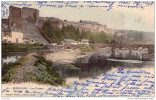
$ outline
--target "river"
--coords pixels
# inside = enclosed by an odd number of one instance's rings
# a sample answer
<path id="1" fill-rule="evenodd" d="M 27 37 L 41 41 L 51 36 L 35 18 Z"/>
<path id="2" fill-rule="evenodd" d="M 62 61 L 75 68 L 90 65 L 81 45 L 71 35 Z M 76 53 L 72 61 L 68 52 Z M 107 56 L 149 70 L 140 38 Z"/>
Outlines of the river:
<path id="1" fill-rule="evenodd" d="M 104 91 L 108 89 L 108 91 L 103 95 L 106 96 L 111 96 L 115 95 L 120 96 L 145 96 L 149 95 L 154 96 L 154 88 L 153 84 L 154 80 L 153 75 L 154 77 L 154 61 L 149 61 L 124 59 L 120 59 L 110 58 L 108 56 L 104 56 L 90 55 L 92 56 L 88 56 L 77 59 L 74 63 L 70 63 L 75 66 L 79 68 L 79 70 L 73 69 L 62 64 L 63 65 L 57 65 L 57 63 L 54 67 L 54 70 L 58 73 L 61 78 L 65 80 L 67 85 L 73 87 L 73 88 L 63 88 L 64 90 L 63 92 L 62 89 L 59 90 L 58 87 L 53 87 L 55 91 L 48 91 L 52 94 L 56 93 L 57 95 L 65 96 L 72 93 L 67 91 L 73 91 L 73 90 L 75 86 L 74 84 L 79 84 L 76 87 L 77 92 L 73 92 L 71 96 L 91 96 L 95 97 L 96 96 L 100 96 Z M 11 54 L 3 56 L 2 61 L 5 63 L 14 62 L 18 59 L 24 55 L 24 54 L 20 53 L 18 54 Z M 44 93 L 46 90 L 50 90 L 47 88 L 51 88 L 52 86 L 45 85 L 32 83 L 21 83 L 20 86 L 27 86 L 27 88 L 42 87 L 44 90 L 40 93 Z M 3 84 L 2 88 L 4 89 L 4 88 L 12 86 L 13 87 L 17 85 L 18 84 L 13 84 L 11 85 L 7 84 Z M 131 94 L 126 92 L 126 91 L 130 91 L 130 87 L 133 92 Z M 151 74 L 142 74 L 139 72 L 145 72 Z M 109 75 L 117 75 L 112 77 L 106 77 Z M 143 93 L 139 91 L 145 91 L 146 89 L 146 93 Z M 129 74 L 122 74 L 126 72 L 129 72 Z M 89 86 L 85 87 L 85 84 L 89 84 Z M 57 94 L 58 92 L 58 91 L 62 93 L 62 94 Z M 119 70 L 120 69 L 122 70 L 118 72 L 115 71 Z M 53 96 L 52 95 L 48 94 L 46 95 L 42 95 L 45 96 L 49 95 Z M 99 93 L 95 92 L 98 89 Z M 134 88 L 138 88 L 139 86 L 139 89 L 132 89 Z M 134 73 L 132 72 L 138 72 L 136 73 L 132 74 Z M 111 74 L 115 72 L 117 72 L 113 74 Z M 124 89 L 124 91 L 120 91 Z M 30 91 L 32 91 L 31 88 Z M 147 94 L 148 91 L 149 94 Z M 86 92 L 83 91 L 88 91 Z"/>
<path id="2" fill-rule="evenodd" d="M 74 63 L 72 63 L 74 66 L 79 68 L 81 70 L 76 70 L 69 68 L 71 67 L 67 67 L 64 65 L 60 65 L 54 66 L 54 70 L 58 73 L 61 78 L 65 80 L 68 85 L 72 85 L 74 81 L 80 81 L 92 78 L 93 77 L 101 76 L 102 75 L 108 72 L 112 72 L 117 69 L 120 68 L 128 69 L 133 70 L 139 70 L 143 69 L 145 70 L 154 71 L 154 61 L 150 61 L 134 60 L 128 60 L 118 59 L 108 58 L 108 56 L 99 56 L 91 55 L 93 56 L 89 56 L 82 58 L 76 59 L 78 60 Z M 16 61 L 27 53 L 12 53 L 8 54 L 4 54 L 2 57 L 2 65 L 3 65 L 14 62 Z"/>
<path id="3" fill-rule="evenodd" d="M 89 57 L 77 59 L 76 63 L 73 63 L 74 66 L 80 68 L 80 70 L 75 70 L 68 68 L 70 67 L 60 66 L 55 66 L 54 68 L 58 74 L 59 74 L 61 78 L 65 79 L 67 84 L 70 85 L 72 85 L 74 81 L 79 81 L 79 82 L 87 80 L 92 78 L 93 77 L 98 77 L 109 72 L 110 73 L 119 68 L 121 68 L 133 70 L 142 70 L 151 71 L 149 72 L 154 73 L 154 61 L 148 61 L 134 60 L 130 60 L 112 59 L 107 59 L 99 57 L 100 58 L 96 57 L 92 56 L 93 57 Z"/>

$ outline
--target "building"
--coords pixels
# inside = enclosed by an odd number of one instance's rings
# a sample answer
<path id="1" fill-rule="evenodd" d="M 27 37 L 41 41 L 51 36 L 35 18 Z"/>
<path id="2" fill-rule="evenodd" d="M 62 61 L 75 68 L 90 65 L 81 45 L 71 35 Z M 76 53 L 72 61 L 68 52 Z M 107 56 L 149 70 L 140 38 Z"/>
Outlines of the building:
<path id="1" fill-rule="evenodd" d="M 73 43 L 75 41 L 72 39 L 64 39 L 63 43 L 66 45 L 69 45 Z"/>
<path id="2" fill-rule="evenodd" d="M 49 42 L 46 37 L 45 39 L 45 34 L 39 30 L 39 28 L 37 26 L 37 22 L 39 15 L 39 10 L 32 8 L 23 7 L 23 8 L 16 7 L 10 6 L 9 9 L 9 15 L 8 19 L 2 19 L 2 34 L 3 34 L 2 38 L 3 42 L 12 43 L 21 43 L 38 44 L 49 44 Z"/>
<path id="3" fill-rule="evenodd" d="M 7 32 L 2 32 L 2 39 L 3 43 L 23 43 L 23 33 L 22 32 L 10 31 L 5 31 Z"/>
<path id="4" fill-rule="evenodd" d="M 75 45 L 81 45 L 82 44 L 81 41 L 74 41 L 70 44 Z"/>
<path id="5" fill-rule="evenodd" d="M 80 41 L 75 41 L 72 39 L 65 39 L 63 42 L 64 45 L 89 45 L 89 40 L 85 39 L 83 39 Z"/>
<path id="6" fill-rule="evenodd" d="M 29 41 L 30 43 L 29 38 L 23 38 L 23 42 L 25 43 L 29 43 Z"/>
<path id="7" fill-rule="evenodd" d="M 82 39 L 81 42 L 83 45 L 89 45 L 89 40 L 86 39 Z"/>

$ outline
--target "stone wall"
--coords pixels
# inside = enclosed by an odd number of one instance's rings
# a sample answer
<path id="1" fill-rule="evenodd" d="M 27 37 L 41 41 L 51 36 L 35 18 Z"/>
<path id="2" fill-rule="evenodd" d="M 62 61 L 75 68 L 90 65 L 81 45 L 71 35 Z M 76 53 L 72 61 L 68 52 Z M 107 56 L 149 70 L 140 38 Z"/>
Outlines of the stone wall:
<path id="1" fill-rule="evenodd" d="M 14 7 L 10 6 L 9 11 L 9 25 L 11 29 L 11 30 L 15 31 L 19 31 L 22 32 L 23 31 L 22 26 L 22 15 L 21 8 Z"/>
<path id="2" fill-rule="evenodd" d="M 85 31 L 86 32 L 90 31 L 91 32 L 98 33 L 102 31 L 106 33 L 107 34 L 114 35 L 115 30 L 114 32 L 114 30 L 107 27 L 106 25 L 98 24 L 85 23 L 77 22 L 63 21 L 63 25 L 66 26 L 68 26 L 73 25 L 77 30 L 78 28 L 80 32 Z"/>
<path id="3" fill-rule="evenodd" d="M 49 19 L 45 17 L 38 17 L 36 25 L 41 29 L 42 29 L 42 27 L 45 23 L 45 21 L 46 23 Z"/>
<path id="4" fill-rule="evenodd" d="M 56 28 L 62 29 L 63 23 L 62 25 L 62 20 L 58 19 L 59 18 L 49 17 L 51 18 L 45 17 L 38 17 L 37 24 L 38 27 L 42 29 L 42 26 L 48 21 L 50 21 L 52 26 Z"/>
<path id="5" fill-rule="evenodd" d="M 42 17 L 39 17 L 37 23 L 37 24 L 41 29 L 42 27 L 43 26 L 45 22 L 50 21 L 53 27 L 57 28 L 62 29 L 63 26 L 68 27 L 66 26 L 71 26 L 71 25 L 75 27 L 77 30 L 78 28 L 80 32 L 84 31 L 85 32 L 91 32 L 98 33 L 102 31 L 103 31 L 107 34 L 114 35 L 115 30 L 114 32 L 114 30 L 109 28 L 105 25 L 100 24 L 88 23 L 88 20 L 87 23 L 83 22 L 84 23 L 80 22 L 65 21 L 64 21 L 57 18 L 51 17 L 47 18 L 49 17 L 46 18 Z"/>
<path id="6" fill-rule="evenodd" d="M 9 19 L 2 19 L 2 31 L 4 32 L 5 31 L 9 31 L 10 30 L 9 23 Z"/>
<path id="7" fill-rule="evenodd" d="M 35 21 L 37 21 L 39 14 L 39 10 L 32 8 L 23 7 L 22 10 L 22 19 L 25 19 L 29 17 L 33 19 Z"/>
<path id="8" fill-rule="evenodd" d="M 29 40 L 28 44 L 29 43 L 34 44 L 49 44 L 48 42 L 42 35 L 37 27 L 37 23 L 39 15 L 39 10 L 32 8 L 23 7 L 23 8 L 14 7 L 10 6 L 9 11 L 9 17 L 8 19 L 9 21 L 3 19 L 2 28 L 3 33 L 5 36 L 5 32 L 3 31 L 9 30 L 7 31 L 16 32 L 22 32 L 23 34 L 23 38 L 25 38 Z M 8 25 L 7 27 L 7 23 L 9 23 Z"/>
<path id="9" fill-rule="evenodd" d="M 8 42 L 11 43 L 23 43 L 23 33 L 22 32 L 18 32 L 12 31 L 10 32 L 3 32 L 2 39 L 2 41 L 8 43 Z"/>

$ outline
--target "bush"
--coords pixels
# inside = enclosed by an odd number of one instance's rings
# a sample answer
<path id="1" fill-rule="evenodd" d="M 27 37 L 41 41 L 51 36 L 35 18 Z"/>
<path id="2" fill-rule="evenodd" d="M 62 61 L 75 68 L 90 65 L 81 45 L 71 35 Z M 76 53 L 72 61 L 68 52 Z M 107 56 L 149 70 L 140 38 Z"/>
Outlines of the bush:
<path id="1" fill-rule="evenodd" d="M 2 43 L 2 53 L 15 52 L 23 52 L 35 50 L 44 49 L 48 49 L 40 45 L 28 44 L 14 44 Z"/>
<path id="2" fill-rule="evenodd" d="M 34 56 L 38 59 L 34 62 L 34 67 L 35 65 L 37 69 L 33 72 L 30 72 L 27 77 L 27 80 L 30 81 L 35 82 L 46 83 L 52 85 L 57 85 L 55 86 L 60 85 L 65 85 L 65 81 L 60 78 L 59 76 L 54 70 L 51 62 L 46 60 L 43 56 Z"/>
<path id="3" fill-rule="evenodd" d="M 69 68 L 75 70 L 79 70 L 81 69 L 72 64 L 67 64 L 66 67 L 71 67 Z"/>
<path id="4" fill-rule="evenodd" d="M 88 46 L 78 46 L 78 47 L 81 51 L 81 52 L 85 53 L 86 52 L 93 52 L 94 50 L 92 47 Z"/>

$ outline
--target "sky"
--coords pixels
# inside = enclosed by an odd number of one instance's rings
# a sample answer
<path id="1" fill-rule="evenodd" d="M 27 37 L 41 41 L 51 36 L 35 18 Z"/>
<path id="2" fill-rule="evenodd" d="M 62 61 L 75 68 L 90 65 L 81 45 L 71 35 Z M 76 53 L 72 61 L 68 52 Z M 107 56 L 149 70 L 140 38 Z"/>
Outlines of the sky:
<path id="1" fill-rule="evenodd" d="M 154 32 L 154 4 L 143 9 L 143 10 L 139 8 L 138 9 L 134 8 L 118 7 L 117 6 L 118 2 L 113 5 L 113 9 L 112 9 L 108 11 L 107 10 L 106 8 L 100 7 L 89 8 L 87 5 L 91 5 L 92 4 L 82 2 L 78 2 L 78 3 L 74 5 L 83 5 L 83 7 L 78 7 L 74 8 L 70 7 L 64 7 L 68 4 L 61 4 L 65 6 L 61 8 L 49 7 L 44 6 L 40 8 L 37 2 L 28 2 L 25 4 L 31 4 L 33 5 L 29 7 L 31 8 L 35 8 L 39 10 L 39 15 L 42 17 L 55 17 L 59 18 L 63 20 L 74 21 L 78 22 L 80 20 L 84 20 L 95 21 L 108 27 L 112 29 L 123 30 L 133 30 L 150 32 Z M 5 4 L 5 6 L 8 10 L 10 4 L 14 4 L 19 3 L 20 2 L 10 2 L 8 1 L 4 3 L 9 3 L 9 4 Z M 54 3 L 48 2 L 44 4 L 57 5 L 59 5 L 59 3 Z M 95 3 L 92 5 L 98 5 L 100 6 L 105 5 L 107 4 L 99 3 Z M 4 17 L 5 18 L 9 17 L 8 16 L 7 13 Z M 24 7 L 22 6 L 15 6 L 18 7 Z"/>

